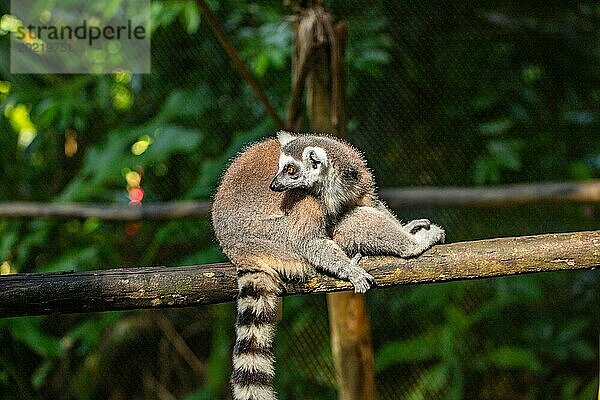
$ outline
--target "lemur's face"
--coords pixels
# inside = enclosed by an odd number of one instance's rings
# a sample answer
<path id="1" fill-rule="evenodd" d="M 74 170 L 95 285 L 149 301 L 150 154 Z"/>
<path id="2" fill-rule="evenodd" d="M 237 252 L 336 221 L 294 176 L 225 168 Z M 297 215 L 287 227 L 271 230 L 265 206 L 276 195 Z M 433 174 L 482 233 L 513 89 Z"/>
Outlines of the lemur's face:
<path id="1" fill-rule="evenodd" d="M 329 164 L 327 154 L 323 148 L 310 146 L 303 149 L 301 160 L 296 159 L 282 150 L 280 154 L 278 172 L 270 184 L 270 189 L 274 191 L 280 192 L 296 188 L 313 189 L 321 183 L 325 177 Z"/>

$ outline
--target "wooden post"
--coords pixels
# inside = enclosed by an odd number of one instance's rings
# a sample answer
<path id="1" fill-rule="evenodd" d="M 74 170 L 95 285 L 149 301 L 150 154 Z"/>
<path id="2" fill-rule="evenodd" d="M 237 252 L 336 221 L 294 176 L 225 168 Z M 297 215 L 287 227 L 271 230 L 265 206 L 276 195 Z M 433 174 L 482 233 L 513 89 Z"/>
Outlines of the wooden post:
<path id="1" fill-rule="evenodd" d="M 297 102 L 302 90 L 299 86 L 306 76 L 306 96 L 308 117 L 312 131 L 346 136 L 345 128 L 344 95 L 345 91 L 344 62 L 344 51 L 348 26 L 342 22 L 334 26 L 332 16 L 321 6 L 320 2 L 314 2 L 313 6 L 301 10 L 301 15 L 295 29 L 294 56 L 294 91 L 291 104 Z M 365 303 L 365 297 L 351 292 L 327 293 L 332 351 L 338 378 L 339 400 L 377 399 L 374 377 L 374 359 L 371 341 L 370 326 Z M 299 114 L 292 104 L 288 110 L 288 123 L 293 126 L 297 125 Z"/>

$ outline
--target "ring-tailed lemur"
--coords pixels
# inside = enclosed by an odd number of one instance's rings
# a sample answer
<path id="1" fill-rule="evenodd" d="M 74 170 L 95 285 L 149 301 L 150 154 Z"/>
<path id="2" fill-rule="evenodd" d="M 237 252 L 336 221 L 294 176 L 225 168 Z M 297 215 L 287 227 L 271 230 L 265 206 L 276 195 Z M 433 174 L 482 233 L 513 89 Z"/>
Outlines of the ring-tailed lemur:
<path id="1" fill-rule="evenodd" d="M 280 130 L 277 139 L 271 138 L 250 146 L 235 159 L 224 174 L 213 203 L 212 218 L 216 236 L 224 252 L 237 268 L 239 292 L 237 305 L 236 340 L 233 352 L 233 371 L 231 380 L 234 400 L 260 400 L 275 399 L 272 383 L 274 372 L 272 345 L 278 298 L 282 285 L 281 277 L 304 277 L 316 269 L 351 282 L 356 292 L 363 293 L 374 283 L 373 277 L 357 265 L 362 255 L 394 255 L 402 257 L 417 256 L 445 238 L 444 230 L 425 219 L 414 220 L 403 226 L 377 197 L 373 177 L 360 153 L 345 142 L 329 136 L 296 135 Z"/>

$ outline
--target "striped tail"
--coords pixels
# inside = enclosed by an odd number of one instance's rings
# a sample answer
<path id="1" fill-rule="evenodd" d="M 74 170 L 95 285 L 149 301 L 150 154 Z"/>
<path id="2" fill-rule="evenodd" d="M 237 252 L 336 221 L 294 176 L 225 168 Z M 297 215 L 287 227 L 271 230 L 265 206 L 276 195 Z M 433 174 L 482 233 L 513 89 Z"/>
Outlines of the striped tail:
<path id="1" fill-rule="evenodd" d="M 280 291 L 279 280 L 266 273 L 258 271 L 238 271 L 238 277 L 239 295 L 237 303 L 238 315 L 236 325 L 236 341 L 233 352 L 233 371 L 231 379 L 234 400 L 275 400 L 276 398 L 273 388 L 274 368 L 274 359 L 272 347 L 272 342 L 277 315 L 278 295 Z"/>

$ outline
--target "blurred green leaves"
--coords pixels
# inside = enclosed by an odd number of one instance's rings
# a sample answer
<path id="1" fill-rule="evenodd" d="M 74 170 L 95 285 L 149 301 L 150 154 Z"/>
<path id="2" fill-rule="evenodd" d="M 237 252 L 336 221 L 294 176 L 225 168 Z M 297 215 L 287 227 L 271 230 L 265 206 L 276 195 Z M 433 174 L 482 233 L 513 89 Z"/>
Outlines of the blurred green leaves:
<path id="1" fill-rule="evenodd" d="M 497 24 L 487 16 L 501 10 L 492 4 L 413 2 L 372 2 L 359 8 L 354 2 L 330 2 L 339 20 L 348 21 L 347 68 L 351 141 L 365 151 L 381 185 L 466 185 L 600 177 L 600 164 L 597 30 L 590 29 L 598 17 L 598 8 L 586 2 L 574 4 L 518 3 L 501 6 L 507 25 Z M 146 202 L 210 198 L 227 163 L 246 145 L 274 132 L 273 126 L 217 42 L 193 0 L 169 1 L 152 1 L 153 56 L 151 75 L 133 75 L 125 71 L 112 76 L 33 76 L 8 74 L 8 59 L 0 59 L 0 200 L 127 202 L 127 173 L 137 172 Z M 534 276 L 379 290 L 369 294 L 380 398 L 443 399 L 592 398 L 597 387 L 596 369 L 598 306 L 596 275 Z M 158 380 L 178 398 L 202 399 L 227 397 L 233 310 L 228 304 L 217 311 L 203 306 L 177 327 L 208 371 L 203 377 L 188 376 L 168 343 L 148 322 L 149 313 L 98 314 L 0 321 L 0 398 L 13 399 L 16 385 L 23 398 L 147 398 L 159 392 L 145 385 Z M 128 265 L 208 263 L 225 259 L 214 241 L 209 220 L 145 221 L 133 235 L 126 234 L 125 224 L 92 220 L 0 220 L 0 262 L 19 272 L 77 270 Z M 280 1 L 253 3 L 231 0 L 208 3 L 281 115 L 285 112 L 290 88 L 292 24 L 285 17 L 295 12 Z M 335 397 L 335 375 L 328 338 L 325 299 L 317 296 L 285 298 L 284 316 L 277 338 L 277 385 L 282 399 Z M 581 229 L 594 225 L 595 208 L 584 209 L 591 216 L 584 225 L 580 207 L 564 207 L 562 216 L 553 208 L 513 212 L 439 211 L 440 222 L 451 227 L 450 234 L 461 239 L 557 229 Z M 9 53 L 7 35 L 0 36 L 0 52 Z M 113 0 L 96 5 L 116 8 L 122 0 Z M 169 316 L 175 320 L 190 310 L 182 310 Z M 416 210 L 401 210 L 405 220 Z"/>
<path id="2" fill-rule="evenodd" d="M 532 373 L 537 373 L 541 371 L 542 367 L 540 363 L 537 359 L 535 351 L 531 349 L 505 346 L 491 350 L 485 355 L 486 361 L 499 368 L 504 369 L 514 369 Z"/>
<path id="3" fill-rule="evenodd" d="M 201 109 L 202 105 L 201 101 L 188 101 L 199 97 L 189 92 L 175 92 L 168 97 L 157 116 L 143 125 L 130 128 L 119 128 L 107 134 L 104 141 L 89 149 L 86 153 L 79 173 L 60 196 L 60 200 L 82 200 L 105 197 L 99 189 L 108 185 L 116 185 L 123 183 L 122 170 L 127 169 L 133 169 L 137 167 L 148 168 L 165 162 L 176 154 L 194 152 L 202 141 L 202 135 L 198 130 L 176 125 L 170 122 L 188 118 L 194 110 Z M 142 151 L 131 150 L 134 145 L 144 138 L 147 145 Z M 118 199 L 119 195 L 108 197 Z M 97 168 L 100 164 L 104 168 Z"/>
<path id="4" fill-rule="evenodd" d="M 438 340 L 438 334 L 432 332 L 411 339 L 399 341 L 394 341 L 386 343 L 377 353 L 376 362 L 375 366 L 377 371 L 381 371 L 401 363 L 408 363 L 418 361 L 425 361 L 434 358 L 439 354 L 435 347 Z"/>
<path id="5" fill-rule="evenodd" d="M 559 274 L 552 274 L 544 283 L 535 277 L 519 278 L 509 277 L 479 282 L 447 283 L 384 291 L 370 297 L 370 308 L 375 316 L 388 315 L 390 320 L 375 320 L 373 337 L 376 343 L 392 328 L 404 332 L 402 338 L 382 342 L 376 349 L 375 363 L 378 376 L 404 376 L 401 387 L 407 398 L 425 399 L 430 398 L 458 399 L 485 396 L 492 398 L 514 398 L 519 392 L 536 399 L 552 389 L 528 384 L 524 382 L 551 382 L 558 391 L 573 393 L 573 399 L 589 392 L 589 381 L 579 379 L 576 371 L 584 360 L 594 361 L 597 350 L 590 346 L 588 338 L 595 335 L 585 318 L 572 320 L 565 324 L 556 324 L 567 316 L 556 314 L 557 309 L 569 306 L 562 301 L 548 301 L 553 285 L 561 281 Z M 421 309 L 415 310 L 426 298 L 428 303 Z M 560 372 L 555 369 L 557 364 L 565 366 Z M 422 321 L 422 315 L 427 315 L 427 319 Z M 394 309 L 385 308 L 392 304 Z"/>
<path id="6" fill-rule="evenodd" d="M 153 1 L 151 5 L 152 30 L 155 30 L 159 28 L 165 28 L 174 22 L 174 20 L 179 19 L 188 34 L 192 34 L 196 32 L 201 22 L 201 19 L 198 8 L 195 1 L 191 0 L 184 0 L 180 1 Z"/>
<path id="7" fill-rule="evenodd" d="M 278 16 L 274 16 L 277 20 L 270 22 L 265 22 L 258 28 L 241 27 L 239 32 L 243 45 L 241 55 L 248 60 L 253 73 L 260 78 L 264 77 L 270 67 L 276 70 L 281 70 L 290 64 L 292 32 L 290 24 L 282 22 Z"/>
<path id="8" fill-rule="evenodd" d="M 41 318 L 17 318 L 3 321 L 3 326 L 9 326 L 14 338 L 18 341 L 26 345 L 39 356 L 50 359 L 54 359 L 63 355 L 65 350 L 61 344 L 60 340 L 45 333 L 41 328 L 43 322 Z"/>
<path id="9" fill-rule="evenodd" d="M 474 167 L 475 173 L 474 179 L 475 183 L 480 185 L 488 183 L 496 184 L 502 182 L 502 174 L 504 171 L 517 172 L 521 169 L 521 152 L 524 146 L 524 141 L 517 139 L 491 139 L 487 144 L 487 153 L 476 160 Z"/>
<path id="10" fill-rule="evenodd" d="M 349 23 L 359 25 L 364 28 L 360 30 L 349 29 L 349 39 L 347 53 L 348 60 L 351 60 L 348 66 L 357 72 L 365 73 L 370 75 L 381 76 L 383 66 L 389 64 L 392 60 L 391 52 L 393 47 L 393 41 L 387 33 L 385 29 L 389 29 L 389 22 L 386 18 L 382 17 L 376 19 L 359 16 L 355 16 Z M 365 31 L 370 33 L 365 35 Z"/>

